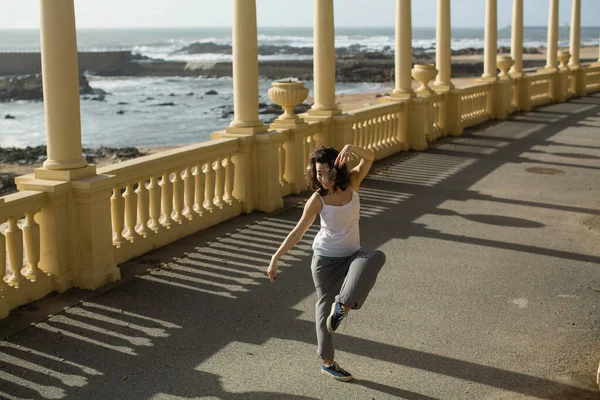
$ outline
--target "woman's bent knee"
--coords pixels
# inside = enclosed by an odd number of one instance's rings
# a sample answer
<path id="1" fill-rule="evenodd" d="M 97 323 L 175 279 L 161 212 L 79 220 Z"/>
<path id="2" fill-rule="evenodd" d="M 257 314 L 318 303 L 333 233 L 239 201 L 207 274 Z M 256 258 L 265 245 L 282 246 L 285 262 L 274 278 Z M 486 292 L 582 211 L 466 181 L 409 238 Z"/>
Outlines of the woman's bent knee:
<path id="1" fill-rule="evenodd" d="M 370 258 L 374 261 L 372 262 L 380 267 L 381 267 L 385 264 L 386 260 L 386 254 L 379 250 L 374 250 L 372 253 Z"/>

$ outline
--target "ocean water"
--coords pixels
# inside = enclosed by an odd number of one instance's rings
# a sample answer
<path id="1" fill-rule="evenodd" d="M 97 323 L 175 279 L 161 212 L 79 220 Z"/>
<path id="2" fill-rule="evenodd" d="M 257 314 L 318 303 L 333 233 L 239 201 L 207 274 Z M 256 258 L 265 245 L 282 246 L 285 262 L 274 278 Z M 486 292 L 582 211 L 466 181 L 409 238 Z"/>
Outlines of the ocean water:
<path id="1" fill-rule="evenodd" d="M 220 107 L 233 105 L 232 80 L 228 78 L 216 79 L 173 77 L 90 77 L 91 87 L 102 89 L 110 93 L 104 102 L 81 99 L 82 142 L 85 147 L 107 146 L 118 147 L 127 146 L 148 147 L 181 145 L 208 140 L 210 132 L 226 128 L 233 116 L 222 118 Z M 207 61 L 231 60 L 231 56 L 214 54 L 190 55 L 172 55 L 174 51 L 195 42 L 212 42 L 220 44 L 231 44 L 231 28 L 168 28 L 162 29 L 78 29 L 78 47 L 80 51 L 128 50 L 153 58 Z M 44 112 L 42 102 L 21 101 L 0 104 L 0 147 L 18 147 L 33 146 L 45 143 Z M 336 28 L 336 47 L 345 47 L 358 43 L 366 49 L 380 50 L 388 46 L 393 48 L 395 37 L 394 28 Z M 265 44 L 309 47 L 313 44 L 312 28 L 260 28 L 258 32 L 259 44 Z M 39 30 L 0 30 L 0 51 L 39 51 Z M 454 28 L 451 48 L 483 48 L 483 29 Z M 389 90 L 392 84 L 362 83 L 337 83 L 336 90 L 337 94 Z M 413 46 L 427 49 L 435 46 L 435 28 L 413 28 Z M 534 27 L 524 30 L 524 47 L 546 46 L 546 28 Z M 582 27 L 582 45 L 598 45 L 598 28 Z M 260 101 L 268 103 L 267 89 L 271 86 L 271 81 L 261 80 L 259 84 Z M 510 27 L 499 30 L 499 46 L 510 46 Z M 568 47 L 569 29 L 561 26 L 559 34 L 560 47 Z M 301 55 L 287 55 L 261 56 L 261 59 L 301 59 Z M 209 90 L 217 90 L 218 96 L 204 95 Z M 312 96 L 312 82 L 305 82 L 310 91 Z M 171 101 L 175 106 L 157 106 Z M 12 115 L 17 119 L 3 119 L 6 114 Z"/>
<path id="2" fill-rule="evenodd" d="M 82 142 L 84 147 L 96 147 L 103 146 L 118 147 L 135 146 L 141 148 L 183 145 L 209 140 L 210 132 L 223 129 L 232 121 L 233 115 L 222 117 L 223 111 L 222 107 L 233 106 L 232 78 L 209 79 L 198 77 L 104 77 L 88 76 L 92 88 L 100 88 L 110 93 L 103 102 L 81 99 Z M 0 147 L 23 147 L 45 144 L 45 127 L 43 103 L 38 101 L 19 101 L 8 103 L 0 103 Z M 391 85 L 372 83 L 338 83 L 335 90 L 337 94 L 389 90 Z M 270 103 L 267 93 L 272 81 L 261 79 L 259 83 L 259 102 Z M 216 90 L 218 95 L 204 95 L 209 90 Z M 305 82 L 311 93 L 313 88 L 312 82 Z M 261 115 L 261 119 L 270 119 L 275 115 Z M 12 115 L 16 119 L 3 119 L 6 114 Z M 158 106 L 162 103 L 173 103 L 173 106 Z"/>

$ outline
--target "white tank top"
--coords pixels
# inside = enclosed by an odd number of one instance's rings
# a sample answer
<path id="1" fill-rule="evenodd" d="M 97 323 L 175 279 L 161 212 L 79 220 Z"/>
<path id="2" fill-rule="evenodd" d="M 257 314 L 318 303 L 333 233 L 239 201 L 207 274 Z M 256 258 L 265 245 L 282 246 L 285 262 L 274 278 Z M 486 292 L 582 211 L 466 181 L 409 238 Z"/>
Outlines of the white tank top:
<path id="1" fill-rule="evenodd" d="M 323 208 L 320 214 L 320 230 L 315 237 L 312 248 L 316 255 L 327 257 L 345 257 L 351 255 L 360 249 L 360 238 L 359 229 L 360 207 L 359 196 L 351 187 L 352 195 L 351 201 L 342 206 L 326 205 L 321 196 L 319 197 L 323 203 Z"/>

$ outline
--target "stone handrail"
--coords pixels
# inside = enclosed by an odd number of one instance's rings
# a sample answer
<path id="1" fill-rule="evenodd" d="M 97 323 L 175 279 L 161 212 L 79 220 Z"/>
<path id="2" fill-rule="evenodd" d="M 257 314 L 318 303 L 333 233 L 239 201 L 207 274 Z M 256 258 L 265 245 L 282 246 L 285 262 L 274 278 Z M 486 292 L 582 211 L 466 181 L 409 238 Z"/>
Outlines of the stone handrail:
<path id="1" fill-rule="evenodd" d="M 241 209 L 239 203 L 233 194 L 235 172 L 232 157 L 238 152 L 239 144 L 237 139 L 223 138 L 139 158 L 99 169 L 99 173 L 114 176 L 111 200 L 111 212 L 113 243 L 116 249 L 115 257 L 118 264 L 145 252 L 154 247 L 164 245 L 194 231 L 222 221 L 240 213 Z"/>
<path id="2" fill-rule="evenodd" d="M 491 84 L 485 83 L 468 86 L 460 89 L 461 115 L 461 123 L 464 128 L 472 126 L 486 121 L 491 118 L 489 107 L 489 99 L 491 96 Z"/>

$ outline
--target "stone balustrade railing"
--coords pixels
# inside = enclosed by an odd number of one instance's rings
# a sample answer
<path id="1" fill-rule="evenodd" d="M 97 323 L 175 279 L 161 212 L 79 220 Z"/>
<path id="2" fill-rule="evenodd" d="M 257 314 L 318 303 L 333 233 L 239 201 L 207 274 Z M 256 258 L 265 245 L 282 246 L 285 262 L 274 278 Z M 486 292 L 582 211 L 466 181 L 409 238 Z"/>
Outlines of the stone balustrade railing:
<path id="1" fill-rule="evenodd" d="M 535 107 L 551 103 L 553 101 L 554 73 L 550 72 L 539 72 L 541 73 L 526 76 L 525 79 L 528 81 L 531 105 L 533 107 Z"/>
<path id="2" fill-rule="evenodd" d="M 279 175 L 279 183 L 281 187 L 281 196 L 285 196 L 292 193 L 298 194 L 307 188 L 305 173 L 308 167 L 308 160 L 311 153 L 317 145 L 321 145 L 325 143 L 328 135 L 328 127 L 323 123 L 314 121 L 307 124 L 297 129 L 292 129 L 283 131 L 283 137 L 277 149 L 279 158 L 279 163 L 278 167 Z"/>
<path id="3" fill-rule="evenodd" d="M 10 310 L 45 296 L 53 290 L 53 282 L 49 271 L 45 269 L 44 260 L 41 265 L 42 244 L 47 245 L 41 238 L 41 230 L 45 236 L 49 233 L 44 225 L 41 229 L 35 217 L 49 203 L 45 193 L 36 191 L 23 191 L 0 198 L 0 252 L 0 276 L 4 278 L 0 283 L 0 318 L 6 317 Z"/>
<path id="4" fill-rule="evenodd" d="M 5 278 L 1 282 L 0 317 L 5 317 L 11 309 L 40 298 L 53 290 L 63 291 L 73 286 L 94 288 L 120 277 L 116 265 L 188 235 L 246 212 L 275 210 L 283 206 L 283 197 L 292 193 L 299 193 L 307 188 L 305 177 L 309 153 L 318 145 L 331 145 L 338 148 L 348 143 L 372 149 L 378 160 L 408 149 L 426 149 L 427 143 L 445 135 L 460 135 L 464 129 L 492 119 L 503 119 L 513 112 L 568 99 L 569 94 L 580 96 L 600 91 L 600 65 L 513 77 L 503 76 L 499 80 L 441 92 L 427 91 L 409 99 L 386 99 L 380 104 L 337 115 L 314 118 L 303 114 L 304 121 L 287 128 L 276 126 L 264 133 L 249 134 L 213 133 L 211 141 L 175 149 L 101 168 L 95 176 L 70 183 L 58 182 L 45 191 L 26 190 L 0 199 L 0 223 L 4 223 L 4 230 L 0 230 L 0 275 Z M 71 231 L 78 249 L 72 268 L 65 268 L 55 259 L 69 257 L 69 240 L 61 237 L 69 218 L 68 191 L 73 190 L 78 215 L 92 215 L 74 229 L 82 229 L 84 234 Z M 24 176 L 18 189 L 42 187 L 46 183 Z M 89 264 L 86 257 L 93 259 L 94 269 L 76 266 Z M 106 240 L 107 246 L 95 250 L 96 242 Z M 89 280 L 86 275 L 104 276 L 104 278 Z M 91 256 L 81 250 L 90 248 Z"/>
<path id="5" fill-rule="evenodd" d="M 196 231 L 230 218 L 241 213 L 241 205 L 234 195 L 235 175 L 233 157 L 237 155 L 239 147 L 238 139 L 218 139 L 203 143 L 163 152 L 105 167 L 99 170 L 100 174 L 114 176 L 111 199 L 112 242 L 115 247 L 115 262 L 120 263 L 146 252 L 153 248 L 162 246 Z"/>
<path id="6" fill-rule="evenodd" d="M 590 93 L 600 91 L 600 65 L 596 65 L 598 66 L 593 66 L 585 69 L 585 89 L 587 93 Z"/>
<path id="7" fill-rule="evenodd" d="M 407 141 L 407 125 L 406 127 L 407 106 L 406 102 L 391 103 L 384 104 L 358 109 L 348 113 L 344 121 L 348 127 L 348 134 L 346 143 L 350 143 L 354 145 L 371 149 L 375 154 L 376 159 L 381 159 L 408 148 Z"/>
<path id="8" fill-rule="evenodd" d="M 482 84 L 471 85 L 460 90 L 460 101 L 461 105 L 460 120 L 463 128 L 470 127 L 484 122 L 490 119 L 492 115 L 490 108 L 490 100 L 492 97 L 492 85 L 487 83 Z"/>

